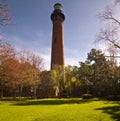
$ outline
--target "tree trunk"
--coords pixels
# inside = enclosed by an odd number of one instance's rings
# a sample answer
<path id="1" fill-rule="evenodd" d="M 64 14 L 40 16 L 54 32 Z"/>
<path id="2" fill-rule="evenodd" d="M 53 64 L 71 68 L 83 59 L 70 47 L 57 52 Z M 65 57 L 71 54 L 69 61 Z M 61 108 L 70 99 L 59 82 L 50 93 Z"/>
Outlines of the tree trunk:
<path id="1" fill-rule="evenodd" d="M 34 99 L 36 99 L 36 95 L 37 87 L 36 85 L 34 88 Z"/>
<path id="2" fill-rule="evenodd" d="M 1 85 L 1 92 L 0 97 L 3 98 L 3 95 L 4 89 Z"/>
<path id="3" fill-rule="evenodd" d="M 21 85 L 19 88 L 19 99 L 21 102 L 22 92 L 23 87 Z"/>

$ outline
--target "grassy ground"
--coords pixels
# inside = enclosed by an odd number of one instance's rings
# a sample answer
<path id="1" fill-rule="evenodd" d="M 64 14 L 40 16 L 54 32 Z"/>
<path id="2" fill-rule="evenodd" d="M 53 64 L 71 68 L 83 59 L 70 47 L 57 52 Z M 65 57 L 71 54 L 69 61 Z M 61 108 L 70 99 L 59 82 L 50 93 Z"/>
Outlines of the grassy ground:
<path id="1" fill-rule="evenodd" d="M 49 99 L 33 100 L 29 101 L 15 102 L 1 101 L 0 104 L 0 121 L 120 121 L 120 103 L 118 102 L 112 102 L 93 100 L 84 100 L 77 98 L 73 99 Z"/>

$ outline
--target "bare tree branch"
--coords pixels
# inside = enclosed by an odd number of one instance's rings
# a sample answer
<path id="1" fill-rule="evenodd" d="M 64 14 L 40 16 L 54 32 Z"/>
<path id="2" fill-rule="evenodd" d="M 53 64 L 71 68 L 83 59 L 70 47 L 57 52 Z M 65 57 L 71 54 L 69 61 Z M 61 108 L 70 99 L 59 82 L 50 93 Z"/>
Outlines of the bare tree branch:
<path id="1" fill-rule="evenodd" d="M 108 5 L 105 10 L 101 13 L 99 14 L 99 18 L 103 19 L 104 20 L 110 20 L 116 24 L 118 24 L 120 27 L 120 20 L 114 16 L 114 14 L 112 8 L 111 9 Z"/>
<path id="2" fill-rule="evenodd" d="M 116 0 L 115 3 L 115 4 L 119 4 L 120 2 L 120 0 Z"/>
<path id="3" fill-rule="evenodd" d="M 120 17 L 116 11 L 118 11 L 118 9 L 120 6 L 120 4 L 118 5 L 114 4 L 113 6 L 106 6 L 105 10 L 101 13 L 99 14 L 99 18 L 104 22 L 105 22 L 104 26 L 100 31 L 97 37 L 97 42 L 100 42 L 101 41 L 105 43 L 105 41 L 108 45 L 110 44 L 114 46 L 116 48 L 120 49 Z M 115 2 L 118 3 L 120 3 L 120 1 L 120 0 L 116 0 Z"/>
<path id="4" fill-rule="evenodd" d="M 12 17 L 11 18 L 9 14 L 10 12 L 10 5 L 5 2 L 5 0 L 0 0 L 0 25 L 4 27 L 8 26 L 9 25 L 13 24 Z"/>

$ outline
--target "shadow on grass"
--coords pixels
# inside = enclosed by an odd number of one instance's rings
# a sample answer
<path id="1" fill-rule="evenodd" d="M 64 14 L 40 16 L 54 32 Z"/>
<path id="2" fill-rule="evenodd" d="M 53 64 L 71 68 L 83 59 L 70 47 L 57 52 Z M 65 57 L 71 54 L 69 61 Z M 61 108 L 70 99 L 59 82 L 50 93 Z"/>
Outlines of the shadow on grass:
<path id="1" fill-rule="evenodd" d="M 34 105 L 56 105 L 69 104 L 75 104 L 88 103 L 94 100 L 88 100 L 82 99 L 78 98 L 80 99 L 76 98 L 78 99 L 75 98 L 73 99 L 43 99 L 35 100 L 20 102 L 14 103 L 13 105 L 21 106 Z"/>
<path id="2" fill-rule="evenodd" d="M 96 110 L 102 110 L 104 112 L 102 113 L 107 113 L 108 114 L 112 116 L 110 117 L 116 121 L 120 121 L 120 106 L 118 102 L 118 105 L 105 107 L 101 108 L 97 108 Z"/>

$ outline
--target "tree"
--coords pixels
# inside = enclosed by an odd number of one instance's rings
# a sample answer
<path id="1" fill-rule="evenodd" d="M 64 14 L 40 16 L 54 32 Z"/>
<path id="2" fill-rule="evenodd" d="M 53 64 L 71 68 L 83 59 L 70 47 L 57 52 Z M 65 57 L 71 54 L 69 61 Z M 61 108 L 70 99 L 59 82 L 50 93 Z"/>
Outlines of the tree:
<path id="1" fill-rule="evenodd" d="M 91 49 L 90 53 L 88 53 L 88 56 L 86 61 L 84 62 L 86 63 L 80 63 L 79 74 L 79 80 L 81 80 L 81 91 L 84 93 L 89 93 L 95 96 L 107 96 L 114 93 L 113 92 L 111 89 L 111 88 L 115 87 L 115 85 L 117 78 L 116 74 L 118 74 L 118 72 L 115 73 L 115 71 L 117 67 L 118 66 L 112 66 L 114 65 L 113 63 L 115 62 L 112 62 L 106 59 L 104 53 L 103 55 L 102 51 L 94 49 Z"/>
<path id="2" fill-rule="evenodd" d="M 21 79 L 22 77 L 21 81 L 23 81 L 23 85 L 29 86 L 31 87 L 31 91 L 33 92 L 34 97 L 36 97 L 36 91 L 37 87 L 40 82 L 40 75 L 43 65 L 43 59 L 39 56 L 35 54 L 32 52 L 27 51 L 23 50 L 25 51 L 21 51 L 19 54 L 18 58 L 21 64 L 21 69 L 20 67 L 21 71 Z"/>
<path id="3" fill-rule="evenodd" d="M 120 52 L 120 38 L 119 40 L 120 32 L 120 16 L 118 10 L 119 12 L 120 6 L 120 1 L 118 0 L 116 0 L 114 4 L 107 6 L 106 7 L 103 12 L 102 11 L 99 15 L 99 18 L 104 22 L 104 26 L 103 27 L 100 31 L 97 37 L 97 41 L 99 42 L 103 42 L 107 47 L 108 48 L 108 52 L 109 52 L 111 57 L 112 55 L 114 59 L 115 53 L 116 55 L 119 50 Z"/>
<path id="4" fill-rule="evenodd" d="M 16 56 L 16 50 L 10 45 L 12 44 L 6 43 L 4 43 L 4 42 L 0 40 L 0 63 L 6 59 L 12 57 Z"/>
<path id="5" fill-rule="evenodd" d="M 64 74 L 63 67 L 60 66 L 59 68 L 57 65 L 56 69 L 49 71 L 43 71 L 41 74 L 41 81 L 38 87 L 38 91 L 39 91 L 38 95 L 39 99 L 41 97 L 62 97 L 65 95 L 63 94 L 65 90 Z"/>
<path id="6" fill-rule="evenodd" d="M 32 88 L 31 89 L 31 93 L 33 93 L 33 96 L 36 97 L 36 89 L 38 85 L 40 82 L 40 75 L 42 64 L 42 59 L 38 56 L 32 53 L 33 54 L 23 53 L 17 53 L 14 48 L 12 48 L 10 44 L 6 43 L 1 43 L 0 46 L 0 86 L 1 98 L 3 95 L 3 90 L 7 87 L 9 91 L 14 93 L 14 96 L 19 96 L 21 100 L 21 98 L 23 90 L 23 88 L 28 87 Z"/>
<path id="7" fill-rule="evenodd" d="M 14 48 L 8 43 L 3 43 L 5 42 L 0 41 L 0 86 L 1 98 L 3 96 L 4 82 L 5 84 L 4 79 L 5 81 L 5 76 L 2 63 L 6 60 L 10 58 L 14 58 L 16 54 L 16 52 Z"/>
<path id="8" fill-rule="evenodd" d="M 66 89 L 67 96 L 77 97 L 81 95 L 81 88 L 80 90 L 81 84 L 81 80 L 79 80 L 79 75 L 80 75 L 79 71 L 79 67 L 75 66 L 72 66 L 68 65 L 65 70 L 66 74 L 65 91 Z"/>
<path id="9" fill-rule="evenodd" d="M 2 88 L 6 87 L 9 88 L 10 92 L 11 91 L 18 89 L 19 79 L 19 75 L 18 71 L 19 73 L 19 68 L 20 64 L 17 59 L 13 58 L 9 58 L 7 59 L 3 62 L 2 62 L 1 66 L 2 64 L 2 72 L 1 76 L 2 84 Z"/>
<path id="10" fill-rule="evenodd" d="M 0 26 L 6 27 L 7 26 L 11 24 L 12 24 L 12 16 L 11 18 L 9 14 L 10 12 L 10 5 L 6 3 L 6 0 L 0 0 Z"/>
<path id="11" fill-rule="evenodd" d="M 32 92 L 35 99 L 36 97 L 36 90 L 37 86 L 40 82 L 40 71 L 29 63 L 30 62 L 24 62 L 26 63 L 22 63 L 20 64 L 19 73 L 19 95 L 21 98 L 23 87 L 30 87 L 31 89 L 31 94 Z"/>
<path id="12" fill-rule="evenodd" d="M 87 61 L 90 63 L 93 59 L 94 61 L 93 65 L 87 65 L 90 66 L 90 69 L 92 73 L 91 78 L 90 76 L 89 80 L 92 81 L 93 87 L 92 85 L 93 91 L 93 95 L 98 96 L 100 96 L 104 94 L 103 92 L 102 94 L 102 89 L 104 89 L 104 87 L 103 87 L 106 81 L 108 81 L 107 78 L 108 74 L 107 76 L 108 72 L 109 74 L 108 69 L 109 66 L 107 61 L 103 53 L 102 52 L 102 51 L 94 49 L 93 50 L 92 48 L 90 53 L 88 53 L 88 56 Z M 106 73 L 106 76 L 105 74 Z"/>
<path id="13" fill-rule="evenodd" d="M 52 72 L 52 80 L 55 82 L 56 88 L 58 91 L 58 96 L 60 97 L 64 97 L 65 95 L 65 80 L 66 82 L 65 77 L 65 70 L 63 66 L 55 66 L 57 67 L 53 69 L 55 70 L 50 71 Z"/>
<path id="14" fill-rule="evenodd" d="M 21 52 L 20 50 L 18 57 L 20 62 L 22 63 L 29 62 L 29 63 L 40 71 L 42 71 L 43 67 L 43 60 L 40 56 L 36 54 L 31 51 L 26 50 L 22 50 Z"/>
<path id="15" fill-rule="evenodd" d="M 54 71 L 42 71 L 40 75 L 41 79 L 39 86 L 38 84 L 37 93 L 37 97 L 40 98 L 51 97 L 55 97 L 55 89 L 56 85 L 53 78 L 54 78 L 54 73 L 53 75 Z"/>
<path id="16" fill-rule="evenodd" d="M 86 62 L 84 63 L 82 62 L 78 63 L 80 64 L 79 71 L 79 79 L 81 83 L 80 88 L 81 95 L 84 94 L 90 94 L 88 93 L 92 94 L 93 93 L 92 90 L 91 86 L 93 85 L 94 77 L 94 66 L 92 66 L 92 69 L 88 64 L 90 63 Z M 90 78 L 93 77 L 92 79 Z"/>

